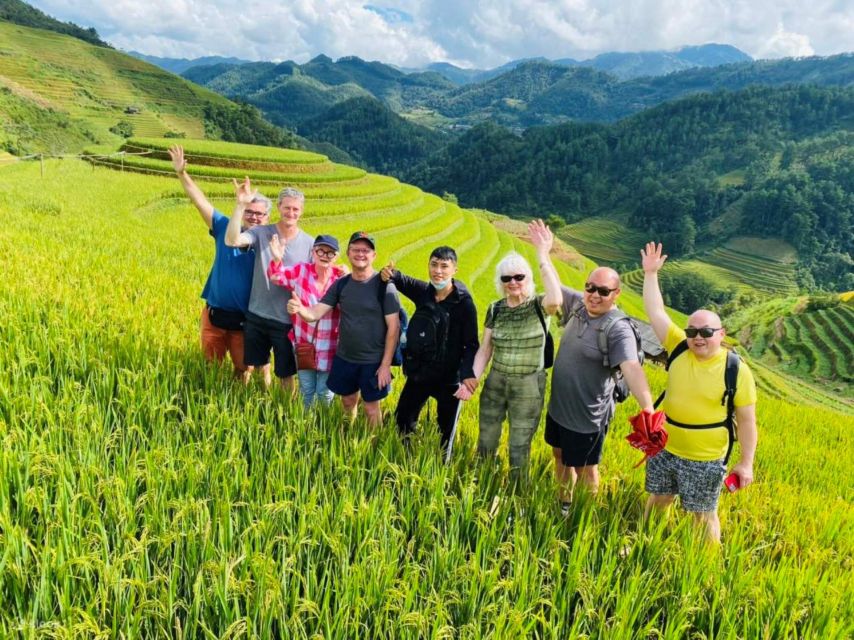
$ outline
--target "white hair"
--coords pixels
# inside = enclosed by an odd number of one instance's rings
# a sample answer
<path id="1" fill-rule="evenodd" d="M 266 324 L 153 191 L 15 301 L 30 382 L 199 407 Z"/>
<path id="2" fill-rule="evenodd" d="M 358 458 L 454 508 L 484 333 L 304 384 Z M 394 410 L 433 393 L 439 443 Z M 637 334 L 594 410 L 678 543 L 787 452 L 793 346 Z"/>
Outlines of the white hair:
<path id="1" fill-rule="evenodd" d="M 536 293 L 532 269 L 527 261 L 523 256 L 516 252 L 511 252 L 504 257 L 498 264 L 496 268 L 495 279 L 495 283 L 498 294 L 502 297 L 506 295 L 504 285 L 499 278 L 503 275 L 508 275 L 525 274 L 526 278 L 523 282 L 525 298 L 529 300 L 535 297 Z"/>

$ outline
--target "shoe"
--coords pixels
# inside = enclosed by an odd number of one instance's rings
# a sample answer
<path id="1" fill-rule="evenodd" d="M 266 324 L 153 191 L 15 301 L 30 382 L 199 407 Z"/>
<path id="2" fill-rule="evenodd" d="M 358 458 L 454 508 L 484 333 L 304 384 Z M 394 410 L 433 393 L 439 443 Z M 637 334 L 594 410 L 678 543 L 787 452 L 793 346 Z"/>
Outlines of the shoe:
<path id="1" fill-rule="evenodd" d="M 562 517 L 566 517 L 569 515 L 571 507 L 571 501 L 560 501 L 560 510 Z"/>

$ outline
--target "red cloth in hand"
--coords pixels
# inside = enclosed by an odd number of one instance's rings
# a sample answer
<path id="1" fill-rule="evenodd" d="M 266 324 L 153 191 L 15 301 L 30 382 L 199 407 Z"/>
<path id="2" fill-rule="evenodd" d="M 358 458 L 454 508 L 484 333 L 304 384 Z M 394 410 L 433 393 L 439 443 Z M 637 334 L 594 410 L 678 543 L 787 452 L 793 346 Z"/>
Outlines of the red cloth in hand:
<path id="1" fill-rule="evenodd" d="M 643 411 L 629 419 L 634 431 L 625 437 L 631 446 L 644 452 L 645 456 L 636 466 L 640 466 L 649 458 L 659 453 L 665 447 L 667 440 L 667 433 L 664 429 L 665 415 L 663 411 L 657 411 L 653 413 Z"/>

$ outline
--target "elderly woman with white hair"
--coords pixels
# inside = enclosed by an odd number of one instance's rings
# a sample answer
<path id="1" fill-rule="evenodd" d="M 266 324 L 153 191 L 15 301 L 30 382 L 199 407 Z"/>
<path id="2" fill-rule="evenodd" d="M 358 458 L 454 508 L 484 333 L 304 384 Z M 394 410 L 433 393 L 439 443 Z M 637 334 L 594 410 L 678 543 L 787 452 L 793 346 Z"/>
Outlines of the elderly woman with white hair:
<path id="1" fill-rule="evenodd" d="M 492 303 L 487 310 L 484 334 L 474 362 L 474 374 L 479 381 L 491 359 L 492 364 L 483 387 L 480 400 L 478 454 L 485 457 L 496 454 L 505 418 L 509 421 L 509 458 L 513 475 L 524 480 L 526 476 L 531 444 L 542 414 L 546 385 L 546 364 L 544 356 L 550 316 L 556 313 L 563 301 L 559 279 L 549 256 L 554 236 L 541 220 L 529 224 L 530 239 L 537 251 L 539 265 L 545 289 L 545 295 L 537 295 L 531 267 L 519 253 L 512 253 L 501 259 L 496 270 L 496 287 L 502 298 Z M 460 388 L 460 398 L 470 397 L 471 388 Z"/>

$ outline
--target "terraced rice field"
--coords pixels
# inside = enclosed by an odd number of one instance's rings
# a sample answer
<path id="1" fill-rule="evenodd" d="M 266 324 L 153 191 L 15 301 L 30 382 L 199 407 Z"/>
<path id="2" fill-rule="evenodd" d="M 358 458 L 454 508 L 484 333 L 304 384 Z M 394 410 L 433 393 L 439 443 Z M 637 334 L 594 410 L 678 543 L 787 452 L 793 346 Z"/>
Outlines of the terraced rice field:
<path id="1" fill-rule="evenodd" d="M 739 237 L 731 240 L 725 245 L 699 257 L 698 261 L 716 268 L 723 268 L 732 273 L 732 278 L 739 283 L 779 296 L 789 295 L 797 291 L 795 276 L 796 253 L 792 247 L 781 241 L 756 238 Z"/>
<path id="2" fill-rule="evenodd" d="M 854 406 L 854 302 L 841 300 L 839 304 L 830 308 L 806 309 L 807 300 L 803 298 L 790 298 L 775 301 L 741 313 L 733 319 L 737 337 L 755 359 L 776 370 L 788 372 L 812 384 L 818 383 L 826 390 L 834 393 L 840 401 L 849 406 Z"/>
<path id="3" fill-rule="evenodd" d="M 796 292 L 795 271 L 796 254 L 791 247 L 780 241 L 772 241 L 756 238 L 739 237 L 730 241 L 725 245 L 693 259 L 669 261 L 664 268 L 671 272 L 686 271 L 696 273 L 712 281 L 720 288 L 746 292 L 761 292 L 769 298 L 790 295 Z M 624 283 L 638 292 L 642 291 L 643 270 L 637 269 L 623 275 Z"/>
<path id="4" fill-rule="evenodd" d="M 616 264 L 637 263 L 639 259 L 639 250 L 651 239 L 641 232 L 631 229 L 621 222 L 609 218 L 599 217 L 590 217 L 579 222 L 564 226 L 558 232 L 559 237 L 596 262 L 603 264 Z"/>
<path id="5" fill-rule="evenodd" d="M 479 461 L 475 454 L 478 400 L 464 405 L 452 464 L 443 464 L 429 423 L 407 449 L 391 425 L 370 433 L 360 422 L 348 428 L 334 409 L 307 415 L 283 394 L 235 384 L 227 367 L 206 367 L 197 349 L 199 296 L 214 248 L 196 212 L 181 194 L 176 178 L 65 161 L 46 161 L 44 180 L 36 162 L 0 168 L 0 213 L 17 212 L 13 223 L 0 226 L 0 239 L 7 248 L 0 297 L 0 625 L 2 637 L 519 638 L 848 638 L 854 631 L 852 488 L 843 481 L 854 463 L 854 424 L 831 397 L 796 380 L 796 390 L 812 393 L 791 403 L 788 377 L 755 364 L 763 392 L 759 406 L 760 445 L 753 488 L 721 499 L 725 546 L 710 552 L 692 534 L 690 518 L 674 517 L 642 526 L 643 472 L 634 467 L 641 455 L 622 440 L 634 402 L 620 405 L 604 452 L 602 493 L 596 503 L 580 496 L 567 519 L 559 515 L 551 482 L 551 452 L 538 435 L 533 448 L 530 488 L 521 496 L 508 490 L 505 464 Z M 431 245 L 450 241 L 460 252 L 460 278 L 471 286 L 481 312 L 494 297 L 493 266 L 512 247 L 531 255 L 531 248 L 481 216 L 388 178 L 370 175 L 308 186 L 304 228 L 345 238 L 357 228 L 378 232 L 378 263 L 394 258 L 403 271 L 422 275 Z M 230 212 L 234 198 L 223 180 L 198 181 L 224 212 Z M 567 265 L 559 265 L 562 281 L 577 286 L 586 274 Z M 663 372 L 648 368 L 653 391 L 662 389 Z M 828 323 L 849 318 L 828 313 L 820 326 L 830 340 Z M 625 292 L 625 306 L 640 307 L 637 295 Z M 274 197 L 281 183 L 261 188 Z"/>
<path id="6" fill-rule="evenodd" d="M 206 103 L 227 104 L 227 99 L 187 82 L 153 66 L 111 49 L 95 47 L 77 39 L 51 32 L 0 22 L 0 82 L 21 97 L 39 105 L 67 115 L 74 121 L 82 124 L 98 142 L 114 143 L 120 139 L 109 131 L 120 119 L 133 123 L 135 134 L 143 136 L 160 136 L 169 131 L 180 131 L 191 137 L 204 137 L 202 105 Z M 132 107 L 137 113 L 127 113 Z"/>

